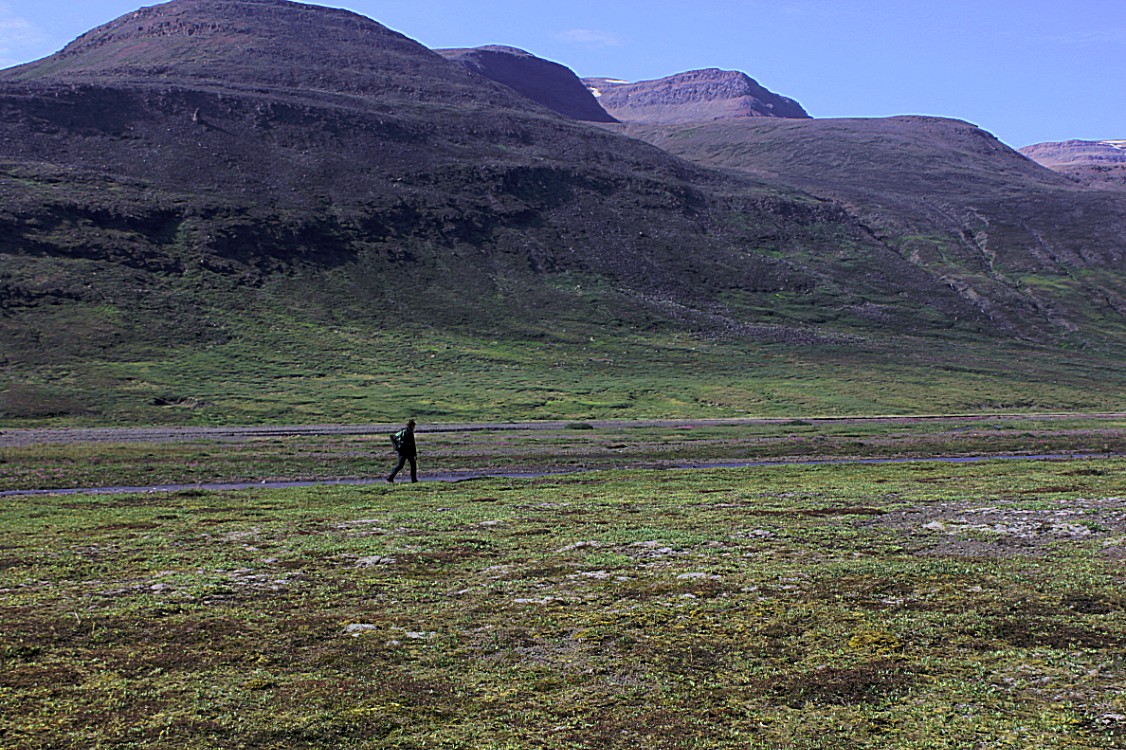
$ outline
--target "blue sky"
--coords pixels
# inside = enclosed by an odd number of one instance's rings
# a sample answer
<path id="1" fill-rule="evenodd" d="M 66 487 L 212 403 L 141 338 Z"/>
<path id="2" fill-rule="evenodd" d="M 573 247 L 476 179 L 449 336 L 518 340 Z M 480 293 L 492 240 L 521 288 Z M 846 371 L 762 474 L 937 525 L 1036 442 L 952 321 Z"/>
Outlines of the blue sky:
<path id="1" fill-rule="evenodd" d="M 508 44 L 566 65 L 582 76 L 608 76 L 640 81 L 698 68 L 715 67 L 744 71 L 773 91 L 797 99 L 814 117 L 876 117 L 903 114 L 937 115 L 967 120 L 986 129 L 1013 147 L 1072 138 L 1095 140 L 1126 138 L 1126 12 L 1121 0 L 700 0 L 571 0 L 541 3 L 511 0 L 330 0 L 312 3 L 344 8 L 366 15 L 432 48 Z M 83 32 L 149 3 L 135 0 L 0 0 L 0 68 L 50 55 Z"/>

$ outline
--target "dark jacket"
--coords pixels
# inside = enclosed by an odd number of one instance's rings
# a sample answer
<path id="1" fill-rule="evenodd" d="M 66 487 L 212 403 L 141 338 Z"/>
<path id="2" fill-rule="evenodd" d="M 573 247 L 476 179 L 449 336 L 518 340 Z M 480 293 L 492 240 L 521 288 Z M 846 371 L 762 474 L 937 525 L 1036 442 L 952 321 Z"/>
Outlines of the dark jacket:
<path id="1" fill-rule="evenodd" d="M 416 443 L 413 429 L 407 428 L 402 429 L 402 439 L 397 451 L 400 455 L 414 457 L 417 455 Z"/>

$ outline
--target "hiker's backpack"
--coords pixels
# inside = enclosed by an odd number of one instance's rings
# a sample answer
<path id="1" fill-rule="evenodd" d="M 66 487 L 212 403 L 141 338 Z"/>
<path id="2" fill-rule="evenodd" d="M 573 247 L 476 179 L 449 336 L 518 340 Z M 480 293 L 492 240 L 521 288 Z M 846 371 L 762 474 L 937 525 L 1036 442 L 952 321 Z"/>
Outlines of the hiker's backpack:
<path id="1" fill-rule="evenodd" d="M 397 451 L 401 451 L 405 442 L 406 430 L 405 428 L 394 433 L 390 436 L 390 440 L 394 449 Z"/>

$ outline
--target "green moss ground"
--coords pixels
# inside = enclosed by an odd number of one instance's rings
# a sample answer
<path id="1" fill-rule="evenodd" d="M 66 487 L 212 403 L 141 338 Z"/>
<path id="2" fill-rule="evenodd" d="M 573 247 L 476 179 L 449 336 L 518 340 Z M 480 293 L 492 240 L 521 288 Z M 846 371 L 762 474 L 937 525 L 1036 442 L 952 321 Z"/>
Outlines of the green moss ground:
<path id="1" fill-rule="evenodd" d="M 990 349 L 970 344 L 901 341 L 887 347 L 793 346 L 699 340 L 686 336 L 645 335 L 603 329 L 595 338 L 555 334 L 538 338 L 493 339 L 428 331 L 372 333 L 361 329 L 289 326 L 280 321 L 275 329 L 225 343 L 145 353 L 144 357 L 13 367 L 0 386 L 0 427 L 51 424 L 285 424 L 399 421 L 406 413 L 430 422 L 443 421 L 734 417 L 739 416 L 800 417 L 814 415 L 935 414 L 993 411 L 1118 411 L 1124 402 L 1126 381 L 1116 360 L 1078 353 L 1010 347 Z"/>

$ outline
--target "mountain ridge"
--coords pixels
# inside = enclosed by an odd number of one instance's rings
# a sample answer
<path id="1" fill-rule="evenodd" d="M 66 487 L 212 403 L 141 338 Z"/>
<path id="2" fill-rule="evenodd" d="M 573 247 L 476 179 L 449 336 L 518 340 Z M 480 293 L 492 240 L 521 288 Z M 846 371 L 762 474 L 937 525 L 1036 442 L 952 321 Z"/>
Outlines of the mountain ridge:
<path id="1" fill-rule="evenodd" d="M 767 347 L 866 361 L 902 360 L 921 341 L 979 347 L 1026 346 L 1053 358 L 1082 347 L 1113 351 L 1125 342 L 1121 278 L 1112 272 L 1119 210 L 1112 200 L 1038 167 L 965 122 L 919 119 L 837 122 L 806 118 L 740 117 L 710 122 L 674 139 L 680 126 L 581 122 L 357 14 L 276 0 L 172 0 L 94 29 L 62 54 L 0 72 L 0 357 L 24 392 L 58 394 L 27 407 L 0 402 L 0 416 L 128 412 L 131 419 L 168 418 L 155 404 L 181 403 L 162 384 L 185 386 L 181 371 L 213 383 L 239 374 L 269 391 L 253 362 L 288 356 L 322 377 L 404 360 L 387 347 L 420 337 L 450 383 L 470 383 L 484 360 L 495 382 L 506 382 L 503 360 L 480 359 L 481 340 L 541 353 L 523 364 L 540 388 L 575 381 L 597 390 L 588 350 L 596 338 L 622 342 L 593 372 L 615 378 L 615 367 L 644 381 L 663 345 L 686 338 L 693 352 L 720 351 L 694 388 L 709 392 L 708 378 L 732 385 L 698 403 L 750 403 L 743 374 Z M 1064 224 L 1078 239 L 1060 235 L 1036 215 L 1065 216 L 1078 205 L 1089 218 Z M 445 400 L 427 414 L 455 413 L 457 407 Z M 543 356 L 569 374 L 556 381 Z M 547 415 L 551 397 L 526 414 Z"/>
<path id="2" fill-rule="evenodd" d="M 750 117 L 795 118 L 803 119 L 810 117 L 797 102 L 769 91 L 744 72 L 707 68 L 677 74 L 659 79 L 632 83 L 608 78 L 589 78 L 584 81 L 594 93 L 605 110 L 621 121 L 651 124 L 670 124 Z"/>
<path id="3" fill-rule="evenodd" d="M 177 0 L 140 9 L 89 31 L 51 57 L 0 71 L 0 80 L 16 82 L 53 82 L 104 84 L 216 86 L 244 91 L 288 89 L 307 96 L 340 95 L 385 101 L 450 100 L 521 109 L 527 108 L 527 101 L 504 88 L 483 86 L 459 67 L 447 65 L 437 53 L 367 17 L 345 10 L 278 0 Z"/>
<path id="4" fill-rule="evenodd" d="M 1061 142 L 1047 142 L 1023 147 L 1019 151 L 1032 160 L 1077 182 L 1094 187 L 1117 189 L 1126 188 L 1126 141 L 1117 140 L 1091 141 L 1075 139 Z"/>

